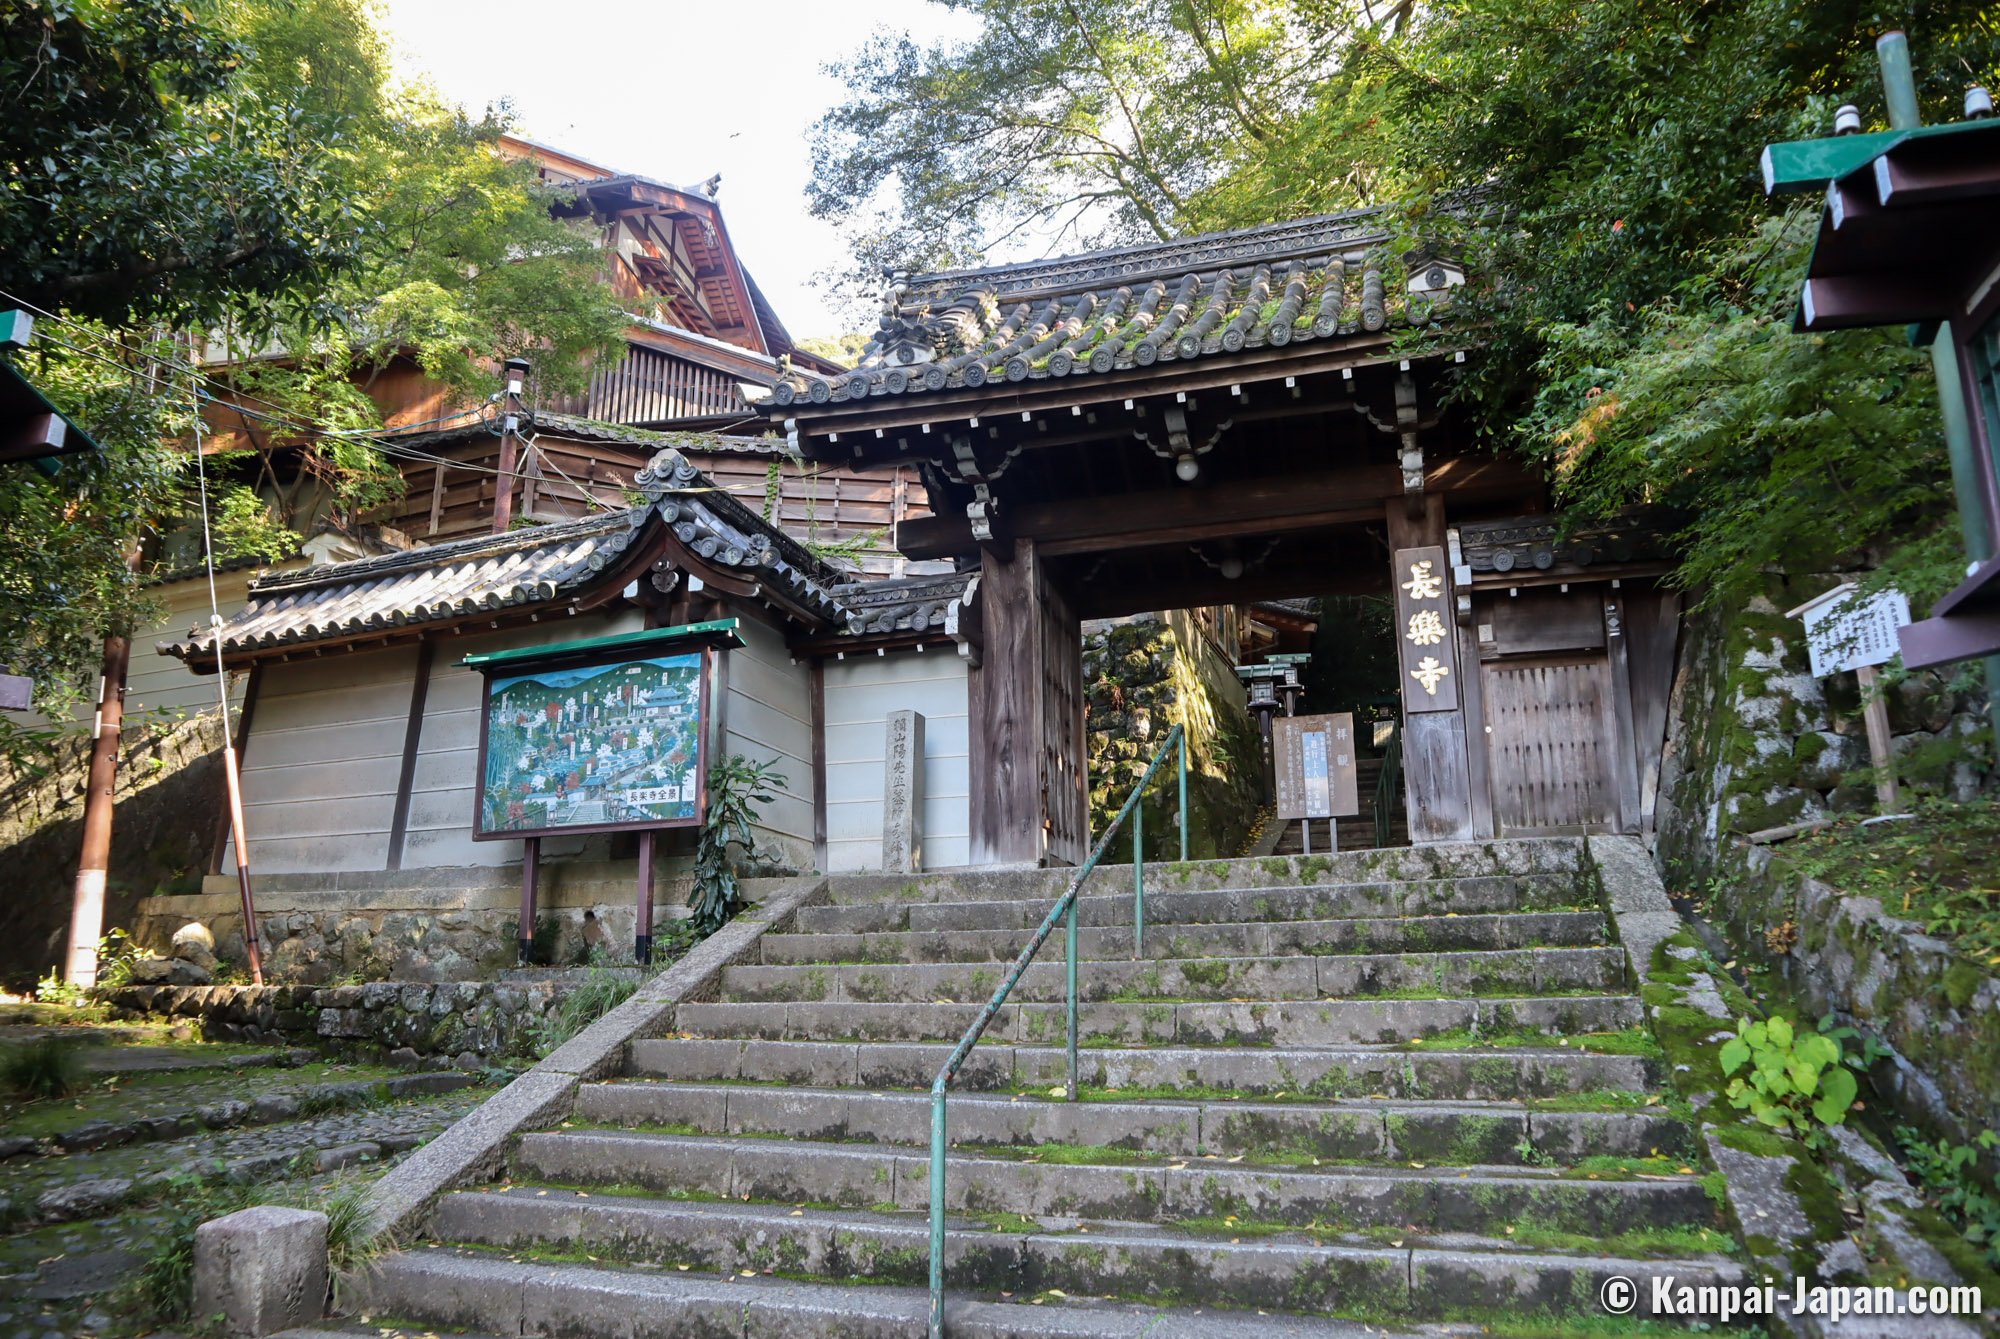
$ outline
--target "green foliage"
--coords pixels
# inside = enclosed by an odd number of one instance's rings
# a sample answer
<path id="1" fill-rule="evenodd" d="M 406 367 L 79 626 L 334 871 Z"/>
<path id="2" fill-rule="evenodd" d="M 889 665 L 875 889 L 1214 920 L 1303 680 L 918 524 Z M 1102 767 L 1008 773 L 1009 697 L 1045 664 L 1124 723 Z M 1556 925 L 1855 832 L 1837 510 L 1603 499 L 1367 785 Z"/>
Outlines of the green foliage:
<path id="1" fill-rule="evenodd" d="M 302 78 L 259 63 L 252 45 L 263 17 L 286 6 L 258 3 L 188 5 L 169 0 L 80 5 L 43 0 L 5 0 L 0 5 L 0 81 L 17 100 L 0 133 L 6 171 L 0 177 L 0 287 L 41 307 L 109 320 L 213 323 L 232 315 L 255 322 L 267 303 L 294 302 L 351 258 L 362 231 L 338 185 L 334 152 L 321 136 L 328 123 L 307 104 Z M 354 12 L 358 5 L 324 1 L 302 9 Z"/>
<path id="2" fill-rule="evenodd" d="M 873 283 L 885 264 L 908 269 L 972 259 L 1026 231 L 1074 244 L 1139 236 L 1165 237 L 1206 225 L 1200 194 L 1235 166 L 1299 148 L 1287 130 L 1312 89 L 1336 73 L 1349 39 L 1398 31 L 1414 7 L 1406 0 L 1373 14 L 1365 4 L 1315 1 L 1271 5 L 1223 0 L 946 0 L 947 5 L 980 21 L 974 37 L 921 48 L 907 36 L 881 33 L 835 68 L 854 96 L 821 119 L 813 135 L 814 175 L 808 194 L 815 215 L 843 221 L 855 239 L 859 273 Z M 1261 205 L 1265 219 L 1295 213 L 1290 200 L 1271 199 Z"/>
<path id="3" fill-rule="evenodd" d="M 586 973 L 582 983 L 562 996 L 558 1002 L 533 1025 L 533 1043 L 538 1055 L 545 1057 L 634 994 L 640 985 L 640 975 L 636 971 L 593 966 Z"/>
<path id="4" fill-rule="evenodd" d="M 50 311 L 20 368 L 105 450 L 69 459 L 54 481 L 28 469 L 0 470 L 0 528 L 38 540 L 0 552 L 0 636 L 12 671 L 35 678 L 40 709 L 61 716 L 94 678 L 106 632 L 142 626 L 154 615 L 133 560 L 168 570 L 198 562 L 200 529 L 189 453 L 194 389 L 187 374 L 161 370 L 202 347 L 239 356 L 229 376 L 257 402 L 217 412 L 215 424 L 253 449 L 210 458 L 210 522 L 219 556 L 272 559 L 295 552 L 304 533 L 354 525 L 401 490 L 400 476 L 367 438 L 383 425 L 367 388 L 396 357 L 413 356 L 428 373 L 470 398 L 493 388 L 490 364 L 532 350 L 539 395 L 565 394 L 586 384 L 585 364 L 619 354 L 625 325 L 591 227 L 551 216 L 570 197 L 494 153 L 506 109 L 471 118 L 421 88 L 394 88 L 366 0 L 132 0 L 115 6 L 0 0 L 0 77 L 19 102 L 0 132 L 0 292 Z M 295 448 L 285 465 L 273 464 L 272 447 Z"/>
<path id="5" fill-rule="evenodd" d="M 2000 1195 L 1979 1175 L 1982 1158 L 2000 1147 L 2000 1135 L 1991 1130 L 1980 1131 L 1973 1146 L 1953 1144 L 1944 1138 L 1929 1142 L 1914 1128 L 1900 1124 L 1894 1132 L 1910 1169 L 1915 1172 L 1931 1200 L 1951 1222 L 1963 1229 L 1966 1239 L 1981 1249 L 1988 1264 L 2000 1270 Z"/>
<path id="6" fill-rule="evenodd" d="M 47 974 L 38 981 L 36 991 L 36 1002 L 43 1004 L 74 1006 L 84 1003 L 87 992 L 82 987 L 68 981 L 62 976 L 59 969 L 52 967 Z"/>
<path id="7" fill-rule="evenodd" d="M 1805 876 L 1829 882 L 1849 895 L 1876 897 L 1890 914 L 1910 917 L 1970 959 L 1967 970 L 1983 978 L 2000 965 L 2000 799 L 1982 798 L 1961 805 L 1942 799 L 1922 799 L 1910 806 L 1914 817 L 1902 822 L 1864 826 L 1858 815 L 1786 844 L 1785 863 Z"/>
<path id="8" fill-rule="evenodd" d="M 99 940 L 97 951 L 98 966 L 95 989 L 113 990 L 130 984 L 135 963 L 153 956 L 124 929 L 114 928 Z"/>
<path id="9" fill-rule="evenodd" d="M 795 341 L 798 348 L 843 366 L 851 367 L 858 363 L 864 348 L 871 336 L 870 331 L 852 331 L 835 336 L 806 338 Z"/>
<path id="10" fill-rule="evenodd" d="M 695 937 L 704 938 L 718 930 L 741 907 L 732 847 L 737 844 L 747 850 L 754 844 L 751 826 L 760 806 L 776 799 L 774 788 L 787 782 L 772 762 L 753 762 L 739 754 L 731 754 L 712 765 L 708 775 L 707 811 L 697 842 L 693 885 L 687 901 L 693 912 L 690 921 Z"/>
<path id="11" fill-rule="evenodd" d="M 1736 607 L 1758 591 L 1766 570 L 1815 571 L 1890 558 L 1900 585 L 1916 600 L 1942 594 L 1962 572 L 1951 515 L 1936 388 L 1927 352 L 1910 349 L 1901 332 L 1868 330 L 1802 337 L 1791 332 L 1790 320 L 1817 213 L 1800 210 L 1764 224 L 1749 243 L 1696 258 L 1706 272 L 1635 315 L 1604 302 L 1585 320 L 1555 324 L 1544 330 L 1539 389 L 1520 430 L 1529 441 L 1546 443 L 1560 496 L 1578 512 L 1603 516 L 1644 501 L 1683 514 L 1681 581 L 1713 604 Z"/>
<path id="12" fill-rule="evenodd" d="M 117 1300 L 118 1310 L 147 1329 L 185 1325 L 199 1318 L 192 1316 L 195 1233 L 207 1221 L 257 1204 L 280 1204 L 322 1212 L 328 1216 L 328 1264 L 335 1274 L 364 1266 L 383 1248 L 369 1207 L 367 1182 L 342 1180 L 330 1186 L 301 1182 L 284 1185 L 249 1186 L 228 1182 L 216 1169 L 185 1170 L 171 1177 L 163 1197 L 167 1211 L 154 1229 L 153 1246 L 137 1273 L 122 1289 Z"/>
<path id="13" fill-rule="evenodd" d="M 1836 104 L 1855 101 L 1873 128 L 1883 122 L 1872 38 L 1892 26 L 1911 31 L 1922 100 L 1932 120 L 1956 119 L 1963 84 L 1995 79 L 2000 37 L 1989 6 L 1969 0 L 1924 5 L 1776 0 L 1693 6 L 1662 0 L 1447 0 L 1376 7 L 1321 0 L 1252 5 L 1233 0 L 954 0 L 981 25 L 975 38 L 922 51 L 906 39 L 882 36 L 837 68 L 853 92 L 816 130 L 813 209 L 848 222 L 863 269 L 918 268 L 1019 247 L 1023 229 L 1042 247 L 1249 225 L 1386 202 L 1396 251 L 1421 244 L 1468 265 L 1453 324 L 1481 332 L 1459 396 L 1480 427 L 1554 474 L 1565 509 L 1581 517 L 1663 502 L 1685 515 L 1683 583 L 1714 602 L 1739 598 L 1763 567 L 1878 566 L 1920 601 L 1962 574 L 1928 357 L 1893 330 L 1801 339 L 1788 330 L 1818 199 L 1780 215 L 1757 188 L 1757 158 L 1764 143 L 1826 133 Z"/>
<path id="14" fill-rule="evenodd" d="M 83 1082 L 83 1067 L 74 1042 L 52 1035 L 8 1047 L 0 1059 L 0 1084 L 24 1100 L 50 1099 L 68 1096 Z"/>
<path id="15" fill-rule="evenodd" d="M 1737 1036 L 1721 1046 L 1718 1058 L 1725 1076 L 1731 1076 L 1724 1093 L 1735 1108 L 1746 1109 L 1764 1125 L 1812 1137 L 1821 1126 L 1842 1124 L 1857 1094 L 1859 1082 L 1843 1062 L 1841 1045 L 1824 1032 L 1798 1032 L 1789 1020 L 1776 1016 L 1760 1022 L 1745 1017 L 1739 1019 Z"/>

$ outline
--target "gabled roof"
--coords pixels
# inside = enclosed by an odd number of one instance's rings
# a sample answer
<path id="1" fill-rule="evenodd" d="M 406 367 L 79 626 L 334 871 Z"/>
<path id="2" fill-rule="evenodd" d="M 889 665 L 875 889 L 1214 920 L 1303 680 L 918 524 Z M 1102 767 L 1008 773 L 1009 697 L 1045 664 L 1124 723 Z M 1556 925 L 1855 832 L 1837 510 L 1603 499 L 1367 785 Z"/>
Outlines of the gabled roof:
<path id="1" fill-rule="evenodd" d="M 694 570 L 721 589 L 777 603 L 814 627 L 839 627 L 847 613 L 831 592 L 847 578 L 711 482 L 676 449 L 661 450 L 633 481 L 648 501 L 630 509 L 348 562 L 273 574 L 252 582 L 248 602 L 221 630 L 224 658 L 240 660 L 285 647 L 336 649 L 409 631 L 546 606 L 589 607 L 606 602 L 647 571 Z M 159 643 L 161 653 L 189 661 L 197 670 L 213 666 L 214 647 L 208 629 L 194 629 L 184 641 Z"/>
<path id="2" fill-rule="evenodd" d="M 1379 333 L 1396 320 L 1427 323 L 1436 304 L 1462 277 L 1454 266 L 1432 265 L 1407 290 L 1387 251 L 1381 211 L 1366 210 L 1017 264 L 909 276 L 896 280 L 879 327 L 852 373 L 830 376 L 793 372 L 774 384 L 770 405 L 831 403 L 1022 381 L 1111 373 L 1259 348 Z"/>

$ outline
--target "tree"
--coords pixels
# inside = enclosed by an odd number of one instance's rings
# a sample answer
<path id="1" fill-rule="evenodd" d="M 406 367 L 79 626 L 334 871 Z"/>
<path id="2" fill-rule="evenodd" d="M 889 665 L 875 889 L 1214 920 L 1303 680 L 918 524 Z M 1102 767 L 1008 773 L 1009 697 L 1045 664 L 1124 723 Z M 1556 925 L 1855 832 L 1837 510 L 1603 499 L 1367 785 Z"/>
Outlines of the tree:
<path id="1" fill-rule="evenodd" d="M 1142 4 L 1128 10 L 1044 0 L 1008 7 L 964 1 L 987 25 L 974 41 L 926 52 L 883 38 L 841 67 L 855 95 L 820 124 L 813 207 L 867 230 L 856 250 L 865 263 L 923 265 L 980 254 L 990 239 L 1035 228 L 1080 196 L 1110 235 L 1203 231 L 1379 203 L 1401 247 L 1423 244 L 1464 260 L 1473 278 L 1454 310 L 1485 344 L 1460 394 L 1489 435 L 1554 471 L 1561 499 L 1578 515 L 1660 500 L 1686 508 L 1684 581 L 1719 599 L 1770 563 L 1814 565 L 1863 553 L 1899 568 L 1913 597 L 1929 593 L 1952 571 L 1938 533 L 1949 507 L 1928 359 L 1884 332 L 1856 332 L 1809 343 L 1785 334 L 1810 229 L 1772 210 L 1756 178 L 1763 143 L 1824 133 L 1839 102 L 1880 108 L 1871 40 L 1889 26 L 1911 30 L 1928 105 L 1950 117 L 1964 83 L 1993 79 L 2000 60 L 2000 19 L 1973 0 L 1916 5 L 1853 0 L 1750 0 L 1737 6 L 1664 0 L 1441 0 L 1383 11 L 1305 0 L 1260 5 Z"/>
<path id="2" fill-rule="evenodd" d="M 246 78 L 251 52 L 217 6 L 154 0 L 84 6 L 49 0 L 0 0 L 0 79 L 18 100 L 0 128 L 6 208 L 0 210 L 0 289 L 37 306 L 122 324 L 135 321 L 208 322 L 298 297 L 348 262 L 360 231 L 335 183 L 333 154 L 310 134 L 320 124 L 273 78 Z"/>
<path id="3" fill-rule="evenodd" d="M 48 312 L 26 370 L 106 448 L 97 458 L 73 458 L 53 482 L 20 467 L 0 468 L 0 525 L 47 542 L 0 549 L 0 638 L 14 670 L 35 675 L 42 707 L 60 712 L 94 673 L 99 638 L 149 613 L 131 553 L 199 520 L 190 453 L 196 378 L 173 368 L 215 343 L 257 356 L 231 373 L 254 402 L 256 445 L 297 447 L 298 476 L 279 479 L 269 449 L 209 460 L 211 522 L 220 550 L 275 557 L 297 546 L 296 526 L 321 518 L 349 524 L 398 487 L 400 478 L 367 437 L 381 422 L 366 385 L 394 357 L 407 355 L 470 400 L 495 385 L 489 366 L 531 349 L 545 390 L 579 388 L 588 362 L 622 349 L 623 315 L 602 277 L 595 234 L 551 217 L 554 196 L 527 169 L 493 154 L 506 109 L 470 118 L 422 90 L 392 90 L 364 0 L 131 0 L 112 6 L 0 0 L 0 75 L 21 97 L 0 131 L 0 293 Z"/>
<path id="4" fill-rule="evenodd" d="M 1053 249 L 1182 233 L 1205 225 L 1202 194 L 1266 154 L 1285 152 L 1291 126 L 1316 87 L 1337 73 L 1341 52 L 1355 33 L 1395 33 L 1412 12 L 1409 0 L 1371 11 L 1365 0 L 1312 0 L 1276 5 L 1220 0 L 942 0 L 945 7 L 978 15 L 983 27 L 973 40 L 922 47 L 904 36 L 881 33 L 835 69 L 855 94 L 815 126 L 810 209 L 851 228 L 860 273 L 971 262 L 994 251 L 1036 242 Z M 1366 182 L 1359 175 L 1346 183 L 1354 199 L 1364 198 Z"/>

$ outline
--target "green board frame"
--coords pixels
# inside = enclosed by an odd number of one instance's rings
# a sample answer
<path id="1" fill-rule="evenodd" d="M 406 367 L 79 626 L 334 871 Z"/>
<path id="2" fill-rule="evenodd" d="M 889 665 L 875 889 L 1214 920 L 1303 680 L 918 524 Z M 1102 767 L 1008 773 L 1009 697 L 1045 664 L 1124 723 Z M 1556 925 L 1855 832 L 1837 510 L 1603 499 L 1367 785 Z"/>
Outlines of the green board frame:
<path id="1" fill-rule="evenodd" d="M 698 625 L 466 658 L 483 676 L 472 839 L 482 841 L 699 826 L 706 817 L 709 721 L 717 635 L 733 640 L 734 620 L 725 627 Z"/>

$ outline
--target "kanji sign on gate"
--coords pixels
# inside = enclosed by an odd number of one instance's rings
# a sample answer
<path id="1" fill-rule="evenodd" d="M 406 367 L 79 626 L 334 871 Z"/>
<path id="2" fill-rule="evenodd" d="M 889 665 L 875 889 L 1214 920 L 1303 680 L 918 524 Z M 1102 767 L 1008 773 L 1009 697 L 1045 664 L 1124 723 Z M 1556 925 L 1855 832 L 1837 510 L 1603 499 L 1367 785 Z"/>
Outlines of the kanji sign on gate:
<path id="1" fill-rule="evenodd" d="M 1396 587 L 1397 628 L 1403 702 L 1406 712 L 1454 711 L 1459 706 L 1458 665 L 1445 552 L 1440 546 L 1396 550 L 1393 571 Z"/>

